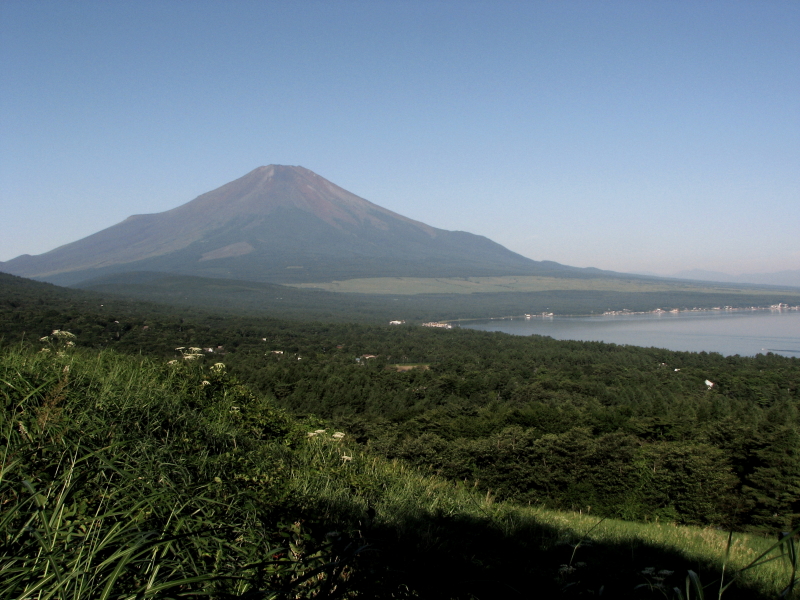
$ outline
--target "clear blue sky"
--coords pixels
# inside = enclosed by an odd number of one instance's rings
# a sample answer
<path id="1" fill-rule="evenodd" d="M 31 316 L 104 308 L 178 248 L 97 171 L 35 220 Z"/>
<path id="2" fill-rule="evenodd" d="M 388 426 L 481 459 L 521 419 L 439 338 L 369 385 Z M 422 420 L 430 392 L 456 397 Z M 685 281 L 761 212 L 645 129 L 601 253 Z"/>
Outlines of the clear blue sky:
<path id="1" fill-rule="evenodd" d="M 240 1 L 69 1 L 3 0 L 0 4 L 0 260 L 41 253 L 138 214 L 165 211 L 268 163 L 301 165 L 372 202 L 435 226 L 483 234 L 530 258 L 623 271 L 673 272 L 694 268 L 740 273 L 800 269 L 800 1 L 567 1 L 537 2 L 396 0 L 291 2 Z"/>

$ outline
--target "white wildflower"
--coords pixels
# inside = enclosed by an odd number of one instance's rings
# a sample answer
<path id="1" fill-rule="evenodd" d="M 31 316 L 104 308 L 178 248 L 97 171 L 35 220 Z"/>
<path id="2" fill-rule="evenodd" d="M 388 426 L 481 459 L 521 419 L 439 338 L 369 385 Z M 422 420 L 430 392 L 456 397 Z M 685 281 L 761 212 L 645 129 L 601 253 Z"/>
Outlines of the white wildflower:
<path id="1" fill-rule="evenodd" d="M 42 342 L 46 342 L 50 340 L 50 336 L 43 336 L 45 337 L 41 337 L 40 340 Z"/>
<path id="2" fill-rule="evenodd" d="M 225 370 L 226 368 L 224 363 L 219 362 L 217 363 L 216 363 L 210 367 L 210 370 L 217 372 L 221 372 Z"/>
<path id="3" fill-rule="evenodd" d="M 178 347 L 174 349 L 177 351 L 182 351 L 186 348 L 184 347 Z"/>
<path id="4" fill-rule="evenodd" d="M 328 430 L 324 429 L 319 429 L 314 431 L 315 434 L 322 434 L 326 432 Z"/>
<path id="5" fill-rule="evenodd" d="M 168 365 L 173 365 L 177 364 L 178 361 L 176 360 L 171 360 L 166 363 Z"/>
<path id="6" fill-rule="evenodd" d="M 54 330 L 51 335 L 59 339 L 66 339 L 75 338 L 76 336 L 68 331 Z"/>
<path id="7" fill-rule="evenodd" d="M 193 347 L 189 347 L 189 352 L 194 354 L 203 352 L 202 351 L 202 348 Z"/>
<path id="8" fill-rule="evenodd" d="M 207 380 L 202 380 L 201 384 L 203 385 L 201 386 L 206 386 L 210 385 L 210 382 Z"/>
<path id="9" fill-rule="evenodd" d="M 333 440 L 334 439 L 340 440 L 345 437 L 345 434 L 342 432 L 335 432 L 332 436 Z"/>
<path id="10" fill-rule="evenodd" d="M 352 461 L 352 456 L 344 455 L 342 455 L 342 458 L 343 462 L 348 462 Z"/>

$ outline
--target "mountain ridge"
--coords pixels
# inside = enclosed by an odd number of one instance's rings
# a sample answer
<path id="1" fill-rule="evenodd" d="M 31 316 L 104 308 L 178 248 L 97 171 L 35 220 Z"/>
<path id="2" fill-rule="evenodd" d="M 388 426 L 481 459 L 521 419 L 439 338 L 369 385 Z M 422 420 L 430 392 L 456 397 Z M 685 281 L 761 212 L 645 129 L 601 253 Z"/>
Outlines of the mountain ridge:
<path id="1" fill-rule="evenodd" d="M 350 192 L 301 166 L 270 165 L 259 167 L 241 177 L 177 207 L 160 213 L 133 215 L 115 225 L 37 256 L 24 255 L 0 264 L 2 270 L 17 275 L 68 285 L 116 272 L 151 271 L 280 283 L 349 277 L 390 276 L 468 276 L 530 274 L 561 272 L 567 276 L 584 271 L 549 261 L 538 262 L 519 255 L 485 237 L 465 232 L 439 229 L 388 210 Z"/>

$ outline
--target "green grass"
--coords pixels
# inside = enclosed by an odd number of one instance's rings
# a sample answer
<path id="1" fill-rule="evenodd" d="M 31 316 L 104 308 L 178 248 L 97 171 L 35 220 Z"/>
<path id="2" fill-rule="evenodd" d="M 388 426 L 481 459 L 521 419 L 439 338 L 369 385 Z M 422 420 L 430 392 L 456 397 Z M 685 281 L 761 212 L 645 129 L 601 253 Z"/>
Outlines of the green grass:
<path id="1" fill-rule="evenodd" d="M 286 284 L 291 287 L 325 290 L 331 292 L 369 294 L 405 295 L 428 294 L 461 294 L 515 292 L 576 291 L 596 291 L 634 293 L 639 292 L 675 292 L 749 294 L 757 293 L 765 296 L 786 295 L 786 291 L 756 290 L 727 285 L 718 286 L 705 284 L 659 282 L 638 279 L 610 278 L 564 278 L 533 276 L 502 276 L 496 277 L 441 278 L 399 277 L 364 278 L 329 282 Z"/>
<path id="2" fill-rule="evenodd" d="M 242 389 L 225 389 L 223 372 L 200 372 L 190 364 L 163 368 L 148 361 L 125 358 L 109 353 L 87 356 L 57 349 L 35 355 L 10 351 L 4 356 L 0 378 L 4 408 L 1 425 L 5 444 L 0 482 L 1 528 L 4 542 L 0 559 L 0 598 L 83 598 L 174 597 L 201 593 L 240 594 L 257 587 L 280 591 L 307 560 L 305 553 L 278 562 L 266 560 L 284 546 L 277 520 L 284 486 L 281 471 L 284 451 L 265 433 L 261 444 L 236 439 L 248 426 L 289 435 L 285 419 L 266 408 L 248 423 L 248 415 L 232 420 L 233 406 L 256 402 Z M 260 520 L 270 516 L 274 526 L 265 529 Z"/>
<path id="3" fill-rule="evenodd" d="M 404 464 L 381 459 L 332 430 L 294 420 L 232 379 L 223 367 L 184 360 L 170 365 L 108 352 L 93 353 L 67 348 L 62 338 L 45 341 L 46 353 L 6 347 L 0 357 L 0 430 L 4 439 L 0 456 L 0 598 L 261 598 L 523 598 L 535 592 L 546 597 L 595 594 L 602 588 L 614 598 L 662 597 L 660 592 L 682 585 L 691 568 L 712 598 L 726 555 L 726 533 L 661 523 L 637 524 L 501 503 L 469 486 L 422 474 Z M 725 598 L 777 597 L 793 575 L 787 559 L 780 559 L 742 573 Z M 736 535 L 725 567 L 728 579 L 770 546 L 770 540 Z"/>
<path id="4" fill-rule="evenodd" d="M 429 370 L 430 364 L 428 363 L 391 363 L 393 364 L 387 365 L 387 369 L 393 369 L 399 371 L 407 371 L 415 369 L 425 370 Z"/>
<path id="5" fill-rule="evenodd" d="M 776 540 L 754 535 L 734 533 L 729 544 L 729 533 L 718 529 L 681 526 L 671 523 L 638 523 L 612 519 L 600 519 L 589 514 L 561 512 L 492 501 L 491 494 L 479 495 L 466 486 L 447 482 L 435 476 L 425 476 L 397 461 L 381 461 L 326 435 L 314 436 L 304 450 L 308 463 L 326 467 L 321 470 L 298 471 L 291 483 L 303 497 L 323 499 L 333 515 L 336 507 L 352 502 L 352 489 L 360 489 L 357 498 L 363 508 L 374 506 L 376 523 L 406 534 L 410 523 L 416 526 L 430 518 L 477 523 L 493 531 L 511 547 L 519 546 L 519 541 L 533 534 L 537 539 L 538 550 L 559 555 L 565 561 L 558 565 L 560 570 L 573 574 L 566 566 L 579 563 L 588 572 L 592 570 L 585 552 L 611 552 L 611 564 L 618 573 L 627 572 L 633 588 L 636 584 L 663 583 L 682 586 L 689 569 L 680 570 L 679 565 L 689 564 L 705 574 L 706 596 L 716 598 L 721 578 L 725 584 L 733 580 L 745 594 L 762 594 L 766 597 L 778 597 L 792 579 L 797 568 L 797 559 L 785 556 L 790 544 L 776 545 Z M 534 563 L 526 566 L 532 576 L 545 577 L 553 575 L 537 568 Z M 442 540 L 423 539 L 422 543 L 438 546 Z M 672 571 L 668 577 L 659 577 L 658 571 Z M 607 570 L 609 556 L 605 556 L 602 570 Z M 486 547 L 488 553 L 497 551 Z"/>

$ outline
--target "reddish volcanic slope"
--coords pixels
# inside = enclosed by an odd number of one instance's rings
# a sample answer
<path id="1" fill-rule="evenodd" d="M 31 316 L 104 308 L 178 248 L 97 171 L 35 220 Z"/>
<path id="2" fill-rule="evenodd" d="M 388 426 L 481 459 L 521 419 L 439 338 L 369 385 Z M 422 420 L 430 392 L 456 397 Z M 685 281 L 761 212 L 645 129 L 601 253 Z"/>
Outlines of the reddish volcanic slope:
<path id="1" fill-rule="evenodd" d="M 202 195 L 190 202 L 164 214 L 189 219 L 202 227 L 223 223 L 240 214 L 266 216 L 281 208 L 291 208 L 301 210 L 337 228 L 347 225 L 359 227 L 369 226 L 386 229 L 388 220 L 400 220 L 416 226 L 433 236 L 436 229 L 387 210 L 349 192 L 307 169 L 297 166 L 270 165 L 255 169 L 246 175 L 215 190 Z"/>

